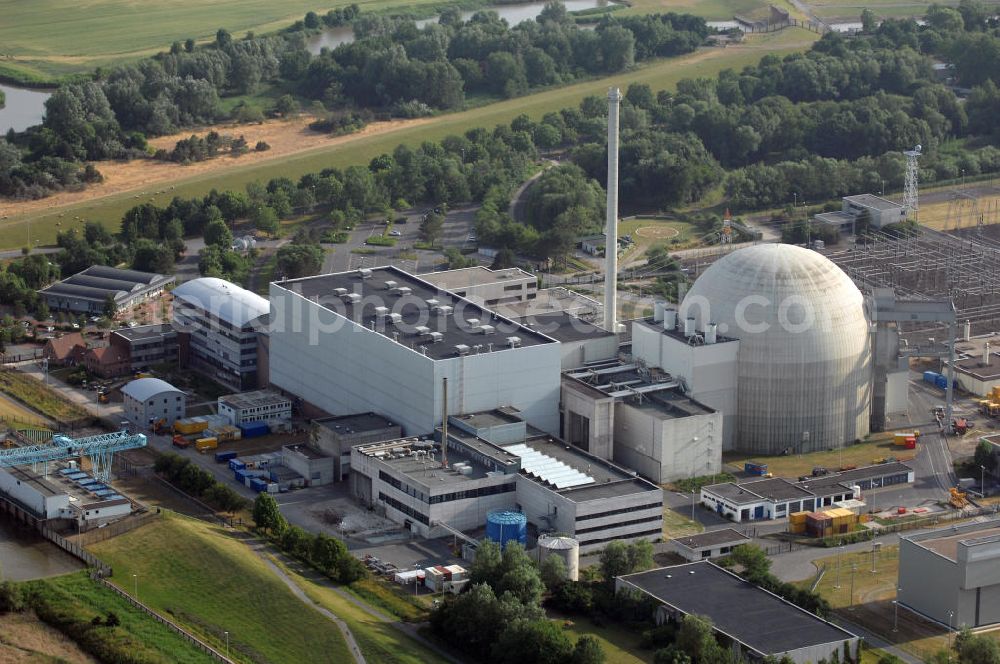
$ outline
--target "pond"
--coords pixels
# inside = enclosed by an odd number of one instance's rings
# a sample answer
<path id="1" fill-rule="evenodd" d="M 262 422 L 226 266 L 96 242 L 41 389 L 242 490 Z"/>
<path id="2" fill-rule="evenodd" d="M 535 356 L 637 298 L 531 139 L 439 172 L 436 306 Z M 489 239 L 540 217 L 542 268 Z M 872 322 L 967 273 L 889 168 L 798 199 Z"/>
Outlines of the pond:
<path id="1" fill-rule="evenodd" d="M 83 563 L 44 539 L 33 530 L 17 525 L 6 517 L 0 517 L 0 580 L 21 581 L 58 575 L 84 568 Z"/>
<path id="2" fill-rule="evenodd" d="M 20 88 L 0 84 L 0 89 L 6 97 L 5 105 L 0 110 L 0 134 L 6 134 L 8 130 L 12 128 L 19 132 L 42 122 L 45 110 L 44 103 L 52 93 L 48 91 Z"/>
<path id="3" fill-rule="evenodd" d="M 496 12 L 512 26 L 527 20 L 532 20 L 540 14 L 547 2 L 529 2 L 525 3 L 496 5 L 487 6 L 479 10 L 461 11 L 462 20 L 468 20 L 476 11 L 491 10 Z M 327 29 L 307 39 L 306 48 L 314 55 L 318 54 L 323 47 L 332 49 L 342 44 L 351 43 L 354 39 L 353 31 L 350 25 Z M 608 6 L 611 3 L 607 0 L 563 0 L 563 3 L 569 12 Z M 437 17 L 415 21 L 420 28 L 437 21 Z"/>

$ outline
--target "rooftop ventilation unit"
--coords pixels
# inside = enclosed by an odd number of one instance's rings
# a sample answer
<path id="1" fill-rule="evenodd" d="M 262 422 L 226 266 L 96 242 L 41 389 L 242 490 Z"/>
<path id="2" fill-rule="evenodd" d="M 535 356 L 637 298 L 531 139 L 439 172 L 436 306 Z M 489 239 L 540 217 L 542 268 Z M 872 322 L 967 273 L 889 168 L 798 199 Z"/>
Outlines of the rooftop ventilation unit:
<path id="1" fill-rule="evenodd" d="M 426 303 L 431 309 L 435 309 L 436 308 L 440 305 L 440 301 L 434 298 L 428 298 L 430 299 L 426 299 Z"/>
<path id="2" fill-rule="evenodd" d="M 474 329 L 478 328 L 480 321 L 479 319 L 471 318 L 466 321 L 467 325 Z"/>
<path id="3" fill-rule="evenodd" d="M 489 335 L 495 333 L 495 330 L 494 326 L 488 325 L 482 325 L 480 328 L 480 332 L 485 335 Z"/>
<path id="4" fill-rule="evenodd" d="M 399 296 L 403 296 L 411 294 L 411 288 L 404 286 L 400 287 L 397 287 L 389 291 Z"/>
<path id="5" fill-rule="evenodd" d="M 389 320 L 396 325 L 402 321 L 402 315 L 399 313 L 389 313 L 388 316 Z"/>
<path id="6" fill-rule="evenodd" d="M 342 298 L 345 302 L 353 304 L 358 303 L 361 299 L 361 294 L 355 293 L 349 293 L 345 295 Z"/>
<path id="7" fill-rule="evenodd" d="M 333 293 L 338 297 L 342 297 L 348 293 L 348 289 L 341 287 L 333 289 Z"/>
<path id="8" fill-rule="evenodd" d="M 468 355 L 470 351 L 470 346 L 462 344 L 458 344 L 454 346 L 456 351 L 459 356 L 463 356 Z"/>
<path id="9" fill-rule="evenodd" d="M 430 332 L 429 335 L 430 338 L 433 343 L 437 343 L 443 341 L 443 333 L 439 332 Z"/>
<path id="10" fill-rule="evenodd" d="M 521 346 L 521 338 L 517 336 L 509 336 L 506 340 L 510 348 L 515 348 Z"/>
<path id="11" fill-rule="evenodd" d="M 387 280 L 384 284 L 384 288 L 387 290 L 391 290 L 397 287 L 397 282 L 393 280 Z"/>
<path id="12" fill-rule="evenodd" d="M 414 333 L 421 336 L 426 335 L 430 333 L 430 328 L 426 326 L 416 326 L 414 329 Z"/>
<path id="13" fill-rule="evenodd" d="M 446 305 L 443 305 L 436 307 L 435 312 L 440 316 L 447 316 L 453 314 L 453 307 Z"/>
<path id="14" fill-rule="evenodd" d="M 358 268 L 358 274 L 361 279 L 368 279 L 372 277 L 372 270 L 367 268 Z"/>

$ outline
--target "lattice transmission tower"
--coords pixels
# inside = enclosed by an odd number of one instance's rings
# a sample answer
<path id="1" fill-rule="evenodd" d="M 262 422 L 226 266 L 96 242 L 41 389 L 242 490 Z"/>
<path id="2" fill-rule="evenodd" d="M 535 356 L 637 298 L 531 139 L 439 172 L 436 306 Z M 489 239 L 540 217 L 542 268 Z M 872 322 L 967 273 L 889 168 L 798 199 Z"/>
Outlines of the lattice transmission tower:
<path id="1" fill-rule="evenodd" d="M 903 152 L 907 158 L 903 197 L 903 205 L 905 213 L 908 219 L 916 219 L 916 213 L 919 209 L 918 192 L 918 160 L 921 155 L 922 145 L 916 145 L 914 149 Z"/>

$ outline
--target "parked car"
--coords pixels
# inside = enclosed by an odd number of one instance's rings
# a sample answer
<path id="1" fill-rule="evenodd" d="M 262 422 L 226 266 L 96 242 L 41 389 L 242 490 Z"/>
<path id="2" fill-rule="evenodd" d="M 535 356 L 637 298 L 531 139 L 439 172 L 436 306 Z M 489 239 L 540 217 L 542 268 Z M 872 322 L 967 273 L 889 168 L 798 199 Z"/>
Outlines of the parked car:
<path id="1" fill-rule="evenodd" d="M 389 232 L 389 236 L 399 237 L 402 235 L 401 231 L 393 230 Z"/>

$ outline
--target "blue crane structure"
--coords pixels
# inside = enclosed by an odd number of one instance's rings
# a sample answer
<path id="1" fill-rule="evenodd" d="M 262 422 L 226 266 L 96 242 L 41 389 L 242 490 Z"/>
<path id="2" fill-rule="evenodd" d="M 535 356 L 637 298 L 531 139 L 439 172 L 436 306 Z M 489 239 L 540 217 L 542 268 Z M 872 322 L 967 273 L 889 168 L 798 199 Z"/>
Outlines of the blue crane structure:
<path id="1" fill-rule="evenodd" d="M 114 453 L 130 449 L 145 447 L 148 439 L 142 434 L 132 434 L 127 429 L 115 432 L 74 439 L 62 434 L 55 434 L 49 443 L 5 449 L 0 449 L 0 468 L 21 465 L 43 463 L 46 472 L 48 462 L 84 456 L 90 457 L 93 467 L 93 475 L 97 479 L 106 483 L 109 479 Z"/>

